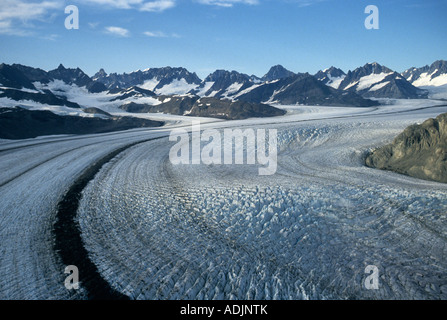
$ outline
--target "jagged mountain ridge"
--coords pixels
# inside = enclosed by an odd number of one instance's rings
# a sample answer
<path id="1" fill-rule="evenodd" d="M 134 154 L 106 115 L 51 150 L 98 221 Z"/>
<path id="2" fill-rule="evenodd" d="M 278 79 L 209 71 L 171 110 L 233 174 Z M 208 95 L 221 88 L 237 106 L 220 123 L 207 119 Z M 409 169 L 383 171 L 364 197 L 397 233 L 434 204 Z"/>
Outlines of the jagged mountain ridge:
<path id="1" fill-rule="evenodd" d="M 58 68 L 47 72 L 41 69 L 17 64 L 10 65 L 2 64 L 0 67 L 0 82 L 2 85 L 18 89 L 24 88 L 34 90 L 38 90 L 33 83 L 38 82 L 42 84 L 47 84 L 52 81 L 56 80 L 60 80 L 67 84 L 82 87 L 86 87 L 90 93 L 101 92 L 107 90 L 103 83 L 93 80 L 79 68 L 73 69 L 65 68 L 61 63 Z"/>
<path id="2" fill-rule="evenodd" d="M 349 71 L 339 85 L 339 89 L 352 92 L 356 92 L 366 98 L 380 98 L 409 99 L 426 98 L 428 93 L 416 87 L 411 84 L 400 74 L 375 62 L 373 63 L 368 63 L 361 67 L 357 68 L 353 71 Z"/>
<path id="3" fill-rule="evenodd" d="M 20 70 L 14 66 L 12 66 L 2 63 L 0 66 L 0 84 L 5 87 L 8 87 L 16 89 L 21 89 L 23 88 L 32 90 L 36 90 L 35 86 L 34 86 L 29 78 Z"/>
<path id="4" fill-rule="evenodd" d="M 413 67 L 402 72 L 402 76 L 408 81 L 414 85 L 418 86 L 429 85 L 432 83 L 432 85 L 443 85 L 447 84 L 447 61 L 443 60 L 438 60 L 431 64 L 423 67 L 417 68 Z M 442 81 L 437 82 L 436 79 L 439 79 L 442 78 Z"/>
<path id="5" fill-rule="evenodd" d="M 0 66 L 0 107 L 20 107 L 33 111 L 47 110 L 51 106 L 51 110 L 60 116 L 71 115 L 79 115 L 83 117 L 104 117 L 111 114 L 120 113 L 119 107 L 125 105 L 133 106 L 133 110 L 122 108 L 130 113 L 142 112 L 135 109 L 135 106 L 142 105 L 146 107 L 146 112 L 166 113 L 204 117 L 212 117 L 224 119 L 239 119 L 251 117 L 261 117 L 283 115 L 284 111 L 268 105 L 222 99 L 218 96 L 211 99 L 204 105 L 198 105 L 190 104 L 181 109 L 174 107 L 174 101 L 188 98 L 191 94 L 186 94 L 186 89 L 196 88 L 202 83 L 195 73 L 191 73 L 183 68 L 174 68 L 168 67 L 162 68 L 141 70 L 128 74 L 119 75 L 115 74 L 109 75 L 102 69 L 92 79 L 79 68 L 66 68 L 61 64 L 55 69 L 47 72 L 43 70 L 20 65 L 12 66 L 4 64 Z M 228 79 L 227 83 L 237 80 L 239 74 L 234 71 Z M 216 86 L 222 77 L 216 71 Z M 254 77 L 245 76 L 243 81 L 251 82 Z M 179 97 L 171 91 L 182 91 Z M 75 112 L 66 108 L 79 109 Z M 221 82 L 223 88 L 225 83 Z M 162 93 L 168 91 L 167 95 Z M 128 86 L 130 84 L 140 84 Z"/>
<path id="6" fill-rule="evenodd" d="M 228 97 L 234 95 L 243 90 L 253 85 L 252 77 L 242 73 L 236 71 L 216 70 L 216 71 L 207 76 L 196 90 L 193 90 L 193 93 L 197 93 L 204 96 L 218 97 Z M 203 92 L 201 94 L 198 92 Z"/>
<path id="7" fill-rule="evenodd" d="M 20 98 L 18 92 L 13 92 L 9 89 L 28 89 L 45 96 L 45 90 L 51 90 L 43 86 L 36 88 L 32 83 L 47 84 L 57 80 L 72 86 L 85 87 L 89 93 L 107 92 L 111 94 L 122 92 L 122 97 L 114 97 L 115 100 L 135 97 L 178 94 L 183 95 L 188 93 L 206 97 L 225 98 L 259 103 L 300 104 L 353 105 L 369 105 L 353 94 L 357 94 L 365 98 L 425 98 L 424 91 L 411 84 L 407 79 L 417 82 L 417 78 L 428 74 L 433 79 L 446 74 L 446 61 L 438 60 L 430 66 L 409 69 L 401 74 L 377 63 L 370 63 L 346 73 L 341 69 L 333 67 L 320 71 L 312 76 L 322 83 L 339 91 L 327 90 L 308 78 L 305 86 L 297 85 L 296 80 L 310 74 L 293 73 L 280 65 L 273 66 L 262 78 L 233 71 L 217 70 L 202 80 L 194 73 L 180 67 L 151 68 L 122 74 L 113 73 L 108 74 L 102 68 L 91 78 L 79 68 L 66 68 L 61 64 L 54 70 L 47 71 L 18 64 L 0 66 L 0 84 L 8 89 L 8 93 L 3 92 L 3 96 L 9 96 L 13 99 Z M 63 91 L 52 92 L 56 97 L 68 100 Z"/>
<path id="8" fill-rule="evenodd" d="M 276 65 L 272 67 L 271 67 L 269 71 L 261 78 L 261 81 L 272 81 L 285 78 L 290 77 L 295 75 L 295 73 L 289 70 L 288 70 L 281 65 Z"/>
<path id="9" fill-rule="evenodd" d="M 250 91 L 238 97 L 238 99 L 245 101 L 275 103 L 287 105 L 297 104 L 306 105 L 350 106 L 367 107 L 377 105 L 377 102 L 363 98 L 355 93 L 349 92 L 345 92 L 329 87 L 314 77 L 307 73 L 301 73 L 293 76 L 266 83 L 257 87 Z"/>
<path id="10" fill-rule="evenodd" d="M 159 90 L 166 86 L 171 84 L 175 81 L 182 81 L 188 85 L 197 86 L 202 83 L 201 79 L 194 73 L 189 72 L 187 69 L 179 67 L 164 67 L 162 68 L 152 68 L 141 71 L 140 70 L 129 73 L 120 74 L 116 73 L 107 74 L 104 69 L 100 69 L 93 77 L 93 80 L 103 83 L 108 89 L 125 89 L 133 86 L 137 86 L 154 91 Z"/>
<path id="11" fill-rule="evenodd" d="M 0 107 L 11 108 L 18 106 L 31 111 L 51 110 L 55 115 L 101 118 L 115 118 L 126 110 L 131 118 L 138 116 L 132 113 L 147 112 L 168 113 L 179 115 L 211 117 L 225 119 L 243 119 L 251 117 L 266 117 L 282 115 L 286 112 L 270 105 L 313 105 L 369 107 L 380 104 L 374 98 L 426 98 L 427 88 L 447 91 L 443 84 L 447 82 L 446 61 L 438 60 L 430 66 L 409 69 L 401 74 L 377 63 L 370 63 L 346 73 L 340 69 L 333 67 L 320 71 L 314 75 L 307 73 L 295 73 L 286 69 L 280 65 L 273 66 L 262 78 L 233 71 L 217 70 L 202 80 L 194 73 L 180 67 L 153 68 L 122 74 L 108 74 L 102 68 L 91 78 L 79 68 L 65 68 L 61 63 L 56 69 L 48 71 L 19 64 L 8 65 L 4 63 L 0 65 Z M 126 120 L 126 128 L 140 125 L 139 121 Z M 111 125 L 111 128 L 124 128 L 120 125 Z M 43 134 L 48 131 L 39 129 Z"/>
<path id="12" fill-rule="evenodd" d="M 424 90 L 428 91 L 428 97 L 435 99 L 447 99 L 447 61 L 443 60 L 438 60 L 430 65 L 418 68 L 413 67 L 402 72 L 402 76 L 413 85 Z"/>
<path id="13" fill-rule="evenodd" d="M 345 78 L 346 74 L 343 70 L 340 69 L 333 66 L 330 67 L 330 68 L 323 70 L 318 71 L 314 76 L 320 81 L 327 85 L 328 85 L 334 88 L 334 89 L 338 89 L 341 82 Z"/>

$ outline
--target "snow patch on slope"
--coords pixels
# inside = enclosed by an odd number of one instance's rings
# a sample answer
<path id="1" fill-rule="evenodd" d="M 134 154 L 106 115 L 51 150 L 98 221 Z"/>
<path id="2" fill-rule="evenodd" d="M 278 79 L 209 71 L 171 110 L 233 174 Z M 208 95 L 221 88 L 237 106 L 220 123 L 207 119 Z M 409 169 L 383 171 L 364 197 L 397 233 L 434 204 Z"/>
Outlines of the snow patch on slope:
<path id="1" fill-rule="evenodd" d="M 343 75 L 339 77 L 333 77 L 332 75 L 328 74 L 327 73 L 327 77 L 329 78 L 329 82 L 328 80 L 327 85 L 335 89 L 338 89 L 342 81 L 345 79 L 346 75 Z M 329 69 L 326 69 L 326 70 L 322 72 L 325 72 Z"/>
<path id="2" fill-rule="evenodd" d="M 243 83 L 241 83 L 235 82 L 228 87 L 225 92 L 224 97 L 227 97 L 236 93 L 240 90 L 243 85 Z"/>
<path id="3" fill-rule="evenodd" d="M 183 79 L 177 79 L 159 89 L 155 89 L 157 94 L 166 95 L 185 94 L 192 90 L 197 88 L 197 84 L 188 84 L 186 80 L 182 78 Z"/>
<path id="4" fill-rule="evenodd" d="M 384 81 L 386 82 L 379 83 L 370 88 L 369 91 L 376 91 L 384 87 L 390 83 L 390 81 Z"/>
<path id="5" fill-rule="evenodd" d="M 376 84 L 383 81 L 386 77 L 392 74 L 393 73 L 381 73 L 379 74 L 373 74 L 360 78 L 356 90 L 359 91 L 367 89 Z"/>
<path id="6" fill-rule="evenodd" d="M 447 85 L 447 74 L 443 74 L 436 77 L 432 78 L 432 76 L 437 70 L 431 74 L 425 73 L 421 74 L 419 78 L 412 83 L 415 86 L 420 87 L 429 86 L 433 86 L 437 87 Z"/>
<path id="7" fill-rule="evenodd" d="M 208 81 L 204 83 L 204 87 L 199 89 L 199 91 L 197 93 L 198 96 L 205 96 L 206 92 L 213 86 L 215 82 L 213 81 Z"/>
<path id="8" fill-rule="evenodd" d="M 138 86 L 140 87 L 147 90 L 154 91 L 155 87 L 159 84 L 159 80 L 155 79 L 149 79 L 151 80 L 147 80 L 141 85 Z"/>
<path id="9" fill-rule="evenodd" d="M 98 93 L 91 93 L 84 87 L 80 87 L 74 84 L 72 85 L 67 84 L 61 80 L 53 80 L 47 84 L 43 84 L 39 82 L 34 82 L 33 85 L 39 90 L 49 90 L 57 96 L 61 96 L 66 97 L 69 101 L 74 102 L 78 104 L 82 107 L 95 107 L 100 108 L 104 105 L 110 103 L 110 99 L 115 96 L 107 93 L 107 91 L 102 92 Z"/>

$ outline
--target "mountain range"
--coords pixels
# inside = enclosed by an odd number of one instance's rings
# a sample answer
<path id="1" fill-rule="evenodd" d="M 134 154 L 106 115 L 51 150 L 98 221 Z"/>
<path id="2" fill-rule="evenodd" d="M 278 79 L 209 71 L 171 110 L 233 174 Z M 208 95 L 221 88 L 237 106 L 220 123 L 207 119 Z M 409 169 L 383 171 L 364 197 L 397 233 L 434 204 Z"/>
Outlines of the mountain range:
<path id="1" fill-rule="evenodd" d="M 181 67 L 172 67 L 150 68 L 122 74 L 108 73 L 102 68 L 91 77 L 79 68 L 67 68 L 60 64 L 56 69 L 48 71 L 19 64 L 0 64 L 0 107 L 11 108 L 17 106 L 31 111 L 44 109 L 63 116 L 69 115 L 107 118 L 109 114 L 127 112 L 131 117 L 133 113 L 152 112 L 180 115 L 213 117 L 225 119 L 241 119 L 251 117 L 277 116 L 286 113 L 280 105 L 310 105 L 364 107 L 379 105 L 382 99 L 422 99 L 426 98 L 447 99 L 447 61 L 439 60 L 432 64 L 418 68 L 412 67 L 400 73 L 376 62 L 370 63 L 347 72 L 333 66 L 319 71 L 315 74 L 293 72 L 280 65 L 275 65 L 262 77 L 241 73 L 237 71 L 217 70 L 202 80 L 193 72 Z M 93 113 L 85 110 L 103 111 Z M 205 104 L 200 102 L 204 99 L 208 99 Z"/>
<path id="2" fill-rule="evenodd" d="M 317 93 L 318 84 L 309 79 L 314 78 L 343 94 L 347 92 L 359 95 L 366 99 L 372 98 L 407 99 L 428 98 L 432 92 L 439 92 L 436 87 L 447 85 L 447 61 L 439 60 L 430 65 L 419 68 L 411 68 L 401 73 L 392 70 L 376 62 L 366 64 L 346 73 L 342 70 L 333 66 L 327 69 L 321 70 L 313 75 L 306 73 L 295 73 L 279 65 L 274 66 L 262 77 L 241 73 L 237 71 L 217 70 L 210 74 L 202 81 L 197 75 L 182 68 L 153 68 L 142 71 L 136 71 L 129 74 L 108 74 L 102 69 L 91 79 L 104 83 L 108 89 L 121 88 L 136 86 L 153 91 L 158 94 L 182 94 L 191 93 L 204 97 L 227 98 L 235 100 L 254 98 L 252 102 L 259 101 L 259 94 L 262 90 L 263 103 L 274 102 L 280 104 L 310 104 L 324 102 L 323 105 L 340 105 L 340 101 L 345 105 L 359 106 L 371 104 L 368 102 L 359 103 L 360 99 L 353 94 L 354 100 L 340 99 L 336 92 L 323 90 L 318 96 L 308 96 L 304 92 L 301 96 L 295 91 L 301 88 L 289 85 L 308 76 L 307 84 L 314 83 L 312 90 L 308 89 Z M 286 99 L 284 94 L 277 96 L 278 91 L 290 93 Z M 254 89 L 257 94 L 246 95 Z M 308 97 L 304 101 L 302 95 Z M 275 81 L 280 83 L 272 85 Z"/>
<path id="3" fill-rule="evenodd" d="M 405 70 L 402 74 L 403 77 L 414 86 L 423 89 L 427 90 L 429 93 L 429 97 L 436 99 L 447 99 L 447 61 L 443 60 L 438 60 L 431 64 L 417 68 L 415 67 Z"/>

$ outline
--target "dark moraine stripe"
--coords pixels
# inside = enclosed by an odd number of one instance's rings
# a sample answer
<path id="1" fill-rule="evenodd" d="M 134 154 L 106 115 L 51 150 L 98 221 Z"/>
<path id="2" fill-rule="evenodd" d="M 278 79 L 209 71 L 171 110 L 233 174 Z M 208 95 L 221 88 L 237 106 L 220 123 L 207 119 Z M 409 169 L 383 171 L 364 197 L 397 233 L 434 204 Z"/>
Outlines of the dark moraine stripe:
<path id="1" fill-rule="evenodd" d="M 89 300 L 128 300 L 129 297 L 112 288 L 109 283 L 102 278 L 96 266 L 91 260 L 82 240 L 80 227 L 76 219 L 78 209 L 83 190 L 87 185 L 91 181 L 104 165 L 110 161 L 122 152 L 136 145 L 161 138 L 154 138 L 130 144 L 120 148 L 107 155 L 85 170 L 70 188 L 59 203 L 57 209 L 56 220 L 53 231 L 55 238 L 54 249 L 60 256 L 64 265 L 73 265 L 77 267 L 79 271 L 79 280 L 83 287 L 87 292 L 87 296 Z"/>

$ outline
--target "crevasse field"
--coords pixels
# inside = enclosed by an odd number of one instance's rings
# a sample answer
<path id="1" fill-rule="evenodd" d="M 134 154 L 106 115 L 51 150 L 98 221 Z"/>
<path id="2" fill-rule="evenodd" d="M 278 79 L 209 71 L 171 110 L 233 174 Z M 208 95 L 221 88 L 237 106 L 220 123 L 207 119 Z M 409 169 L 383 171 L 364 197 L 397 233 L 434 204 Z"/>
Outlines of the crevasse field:
<path id="1" fill-rule="evenodd" d="M 102 277 L 115 289 L 133 299 L 447 299 L 447 185 L 418 179 L 365 167 L 363 161 L 366 152 L 389 142 L 406 127 L 447 111 L 446 102 L 431 100 L 404 100 L 373 108 L 344 108 L 281 106 L 290 112 L 282 117 L 233 121 L 201 120 L 202 129 L 245 128 L 278 130 L 278 154 L 276 175 L 258 176 L 259 165 L 173 165 L 169 159 L 169 150 L 175 143 L 168 139 L 172 127 L 191 127 L 191 118 L 162 116 L 169 124 L 166 128 L 129 130 L 125 132 L 79 136 L 55 136 L 19 141 L 0 141 L 0 299 L 85 299 L 80 269 L 81 288 L 75 292 L 65 289 L 65 267 L 54 247 L 53 227 L 58 203 L 79 175 L 96 161 L 120 147 L 157 137 L 162 138 L 141 143 L 127 149 L 105 165 L 83 191 L 77 216 L 84 245 Z M 376 265 L 379 271 L 378 290 L 367 290 L 364 284 L 367 265 Z"/>

